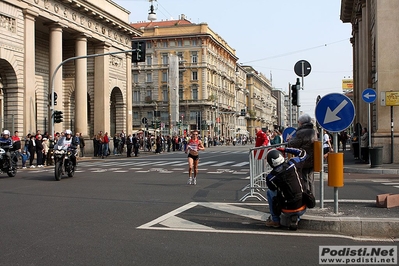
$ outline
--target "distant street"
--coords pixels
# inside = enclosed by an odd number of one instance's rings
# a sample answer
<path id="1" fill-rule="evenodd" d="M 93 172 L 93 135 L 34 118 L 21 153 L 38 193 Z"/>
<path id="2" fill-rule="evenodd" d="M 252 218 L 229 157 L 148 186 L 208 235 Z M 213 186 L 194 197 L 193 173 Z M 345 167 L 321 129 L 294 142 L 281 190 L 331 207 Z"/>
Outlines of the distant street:
<path id="1" fill-rule="evenodd" d="M 261 219 L 266 209 L 265 203 L 253 199 L 243 202 L 238 201 L 246 192 L 240 190 L 249 183 L 248 151 L 251 146 L 221 146 L 209 148 L 200 155 L 200 171 L 196 186 L 185 184 L 188 178 L 186 154 L 179 152 L 164 153 L 157 155 L 141 154 L 136 158 L 116 157 L 79 161 L 78 170 L 73 178 L 65 178 L 58 182 L 54 178 L 53 167 L 20 170 L 15 178 L 0 176 L 0 265 L 238 265 L 249 264 L 256 265 L 273 263 L 277 265 L 318 265 L 318 245 L 359 245 L 358 241 L 346 236 L 329 235 L 322 232 L 299 230 L 295 232 L 283 229 L 268 229 Z M 345 186 L 338 191 L 341 199 L 375 199 L 375 195 L 381 193 L 399 193 L 399 177 L 389 177 L 384 180 L 374 180 L 373 176 L 352 174 L 345 176 Z M 386 245 L 390 243 L 363 240 L 360 245 Z M 333 190 L 326 185 L 325 199 L 333 199 Z"/>

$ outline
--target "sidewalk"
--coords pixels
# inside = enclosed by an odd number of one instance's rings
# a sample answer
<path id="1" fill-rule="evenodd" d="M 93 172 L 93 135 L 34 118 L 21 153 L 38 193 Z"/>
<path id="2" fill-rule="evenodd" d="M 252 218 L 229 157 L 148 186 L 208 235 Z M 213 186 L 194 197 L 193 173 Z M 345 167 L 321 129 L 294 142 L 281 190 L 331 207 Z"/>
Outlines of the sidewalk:
<path id="1" fill-rule="evenodd" d="M 361 163 L 360 160 L 355 159 L 351 150 L 347 150 L 343 152 L 344 154 L 344 173 L 353 173 L 374 174 L 388 174 L 399 175 L 399 164 L 395 163 L 389 164 L 391 163 L 384 164 L 384 163 L 380 166 L 379 167 L 371 168 L 370 164 Z"/>
<path id="2" fill-rule="evenodd" d="M 382 208 L 376 207 L 376 200 L 355 200 L 347 199 L 338 201 L 339 206 L 337 215 L 334 212 L 334 200 L 324 200 L 324 209 L 321 209 L 319 204 L 313 209 L 308 209 L 305 215 L 302 216 L 299 228 L 309 230 L 341 234 L 350 236 L 392 239 L 399 242 L 399 207 L 389 208 Z M 344 151 L 344 176 L 348 173 L 353 173 L 373 175 L 374 178 L 384 178 L 384 175 L 398 175 L 399 180 L 399 164 L 384 164 L 375 168 L 371 168 L 371 165 L 362 163 L 354 158 L 351 150 Z M 328 171 L 328 165 L 323 168 Z M 325 179 L 328 175 L 328 173 L 324 177 Z"/>

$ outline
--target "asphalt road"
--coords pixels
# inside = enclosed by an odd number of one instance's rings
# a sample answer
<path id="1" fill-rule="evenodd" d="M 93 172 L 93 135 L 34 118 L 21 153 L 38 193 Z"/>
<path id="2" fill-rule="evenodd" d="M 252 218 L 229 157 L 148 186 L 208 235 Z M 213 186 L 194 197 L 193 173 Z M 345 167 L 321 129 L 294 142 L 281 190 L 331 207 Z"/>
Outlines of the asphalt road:
<path id="1" fill-rule="evenodd" d="M 372 239 L 360 241 L 351 237 L 308 231 L 293 231 L 266 228 L 260 217 L 266 209 L 263 202 L 252 200 L 245 202 L 238 201 L 246 193 L 240 190 L 249 182 L 248 146 L 210 147 L 200 155 L 200 172 L 197 186 L 187 185 L 187 170 L 186 155 L 180 152 L 127 158 L 122 157 L 97 160 L 80 161 L 77 172 L 73 178 L 65 178 L 57 182 L 52 168 L 20 170 L 15 178 L 0 176 L 0 265 L 241 265 L 245 264 L 260 265 L 318 265 L 319 245 L 392 245 L 392 242 L 382 242 Z M 399 188 L 379 182 L 374 182 L 363 176 L 348 178 L 344 187 L 340 191 L 340 198 L 352 197 L 375 199 L 375 193 L 380 191 L 397 193 Z M 326 197 L 331 199 L 332 195 L 327 186 Z"/>

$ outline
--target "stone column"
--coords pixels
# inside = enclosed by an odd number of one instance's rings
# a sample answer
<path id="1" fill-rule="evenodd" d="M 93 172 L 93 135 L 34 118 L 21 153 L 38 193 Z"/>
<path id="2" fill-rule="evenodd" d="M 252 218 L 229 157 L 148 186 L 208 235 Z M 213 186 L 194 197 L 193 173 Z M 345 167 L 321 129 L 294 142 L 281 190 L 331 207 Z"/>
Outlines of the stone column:
<path id="1" fill-rule="evenodd" d="M 131 54 L 126 54 L 126 97 L 125 101 L 126 103 L 126 127 L 125 132 L 129 133 L 132 132 L 133 125 L 132 112 L 132 67 L 131 69 L 132 63 L 132 58 Z"/>
<path id="2" fill-rule="evenodd" d="M 24 95 L 24 107 L 23 105 L 25 116 L 24 114 L 23 131 L 22 133 L 24 137 L 29 133 L 34 133 L 36 129 L 35 127 L 36 123 L 35 108 L 35 87 L 34 83 L 35 77 L 35 19 L 39 14 L 25 8 L 24 13 L 24 24 L 25 28 L 24 35 L 25 38 L 24 43 L 25 54 L 24 63 L 24 88 L 25 86 Z"/>
<path id="3" fill-rule="evenodd" d="M 88 121 L 87 116 L 87 58 L 76 59 L 75 70 L 75 131 L 74 133 L 78 132 L 83 134 L 81 135 L 86 137 L 88 133 L 87 130 Z M 87 36 L 81 35 L 76 38 L 76 56 L 87 56 Z"/>
<path id="4" fill-rule="evenodd" d="M 62 43 L 62 26 L 59 24 L 53 24 L 49 26 L 50 32 L 50 41 L 49 45 L 50 55 L 50 69 L 49 67 L 50 73 L 50 80 L 53 78 L 54 91 L 57 95 L 57 104 L 53 109 L 64 112 L 64 118 L 65 116 L 65 111 L 63 107 L 64 102 L 63 97 L 62 72 L 63 67 L 60 67 L 54 76 L 55 70 L 63 60 L 62 54 L 63 50 Z M 60 132 L 64 130 L 63 123 L 54 124 L 54 131 L 56 132 Z M 50 83 L 49 93 L 51 96 L 52 88 Z"/>
<path id="5" fill-rule="evenodd" d="M 109 77 L 109 55 L 101 56 L 95 57 L 94 76 L 94 134 L 96 134 L 100 131 L 106 132 L 110 132 L 110 100 Z M 95 54 L 101 54 L 108 53 L 111 45 L 105 42 L 97 46 L 95 50 Z"/>

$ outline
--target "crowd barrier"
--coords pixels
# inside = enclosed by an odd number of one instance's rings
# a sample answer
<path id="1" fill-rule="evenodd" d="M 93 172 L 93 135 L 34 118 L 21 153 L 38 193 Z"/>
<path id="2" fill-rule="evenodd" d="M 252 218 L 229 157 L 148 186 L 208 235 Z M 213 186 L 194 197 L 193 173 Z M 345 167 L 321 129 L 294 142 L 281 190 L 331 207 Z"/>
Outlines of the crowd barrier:
<path id="1" fill-rule="evenodd" d="M 250 198 L 255 198 L 260 201 L 268 199 L 263 195 L 266 195 L 265 191 L 267 190 L 266 179 L 267 175 L 272 169 L 267 162 L 266 156 L 269 149 L 286 146 L 287 142 L 282 144 L 280 144 L 258 147 L 250 148 L 249 155 L 250 175 L 249 180 L 250 180 L 249 184 L 245 186 L 242 190 L 243 191 L 249 190 L 249 192 L 244 195 L 239 201 L 244 201 Z"/>

